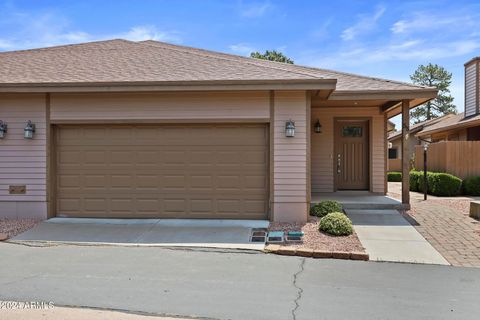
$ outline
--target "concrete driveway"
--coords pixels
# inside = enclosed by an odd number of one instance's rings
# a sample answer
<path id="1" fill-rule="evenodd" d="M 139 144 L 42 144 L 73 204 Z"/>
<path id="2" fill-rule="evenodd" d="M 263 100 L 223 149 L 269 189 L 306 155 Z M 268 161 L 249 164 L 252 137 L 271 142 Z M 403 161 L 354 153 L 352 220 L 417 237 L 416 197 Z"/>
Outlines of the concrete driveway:
<path id="1" fill-rule="evenodd" d="M 346 319 L 403 319 L 477 319 L 480 312 L 480 269 L 432 265 L 383 263 L 279 256 L 251 251 L 247 253 L 226 253 L 217 251 L 170 249 L 155 247 L 129 247 L 71 246 L 33 247 L 0 243 L 0 256 L 2 260 L 0 271 L 0 301 L 51 301 L 57 306 L 82 306 L 141 312 L 163 316 L 177 316 L 189 318 L 242 320 L 249 319 L 275 320 Z"/>
<path id="2" fill-rule="evenodd" d="M 265 248 L 265 243 L 253 243 L 249 241 L 253 228 L 267 228 L 270 222 L 261 220 L 218 220 L 158 219 L 100 219 L 78 218 L 53 218 L 42 222 L 35 227 L 11 239 L 10 242 L 19 243 L 63 243 L 89 245 L 107 244 L 112 245 L 143 246 L 192 247 L 261 250 Z"/>

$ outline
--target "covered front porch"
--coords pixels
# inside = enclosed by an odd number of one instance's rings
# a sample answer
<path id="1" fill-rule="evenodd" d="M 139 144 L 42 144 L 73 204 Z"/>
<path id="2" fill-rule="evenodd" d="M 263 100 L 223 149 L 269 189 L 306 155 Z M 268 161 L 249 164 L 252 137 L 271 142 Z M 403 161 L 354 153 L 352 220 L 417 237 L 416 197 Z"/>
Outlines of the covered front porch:
<path id="1" fill-rule="evenodd" d="M 333 95 L 326 101 L 312 96 L 311 114 L 310 155 L 310 203 L 314 204 L 324 200 L 338 200 L 345 208 L 356 209 L 394 209 L 401 210 L 409 208 L 409 157 L 403 157 L 401 163 L 403 175 L 402 188 L 402 200 L 398 201 L 387 196 L 388 188 L 387 182 L 388 150 L 387 127 L 388 119 L 398 114 L 402 114 L 402 148 L 408 148 L 407 140 L 409 135 L 410 109 L 430 99 L 420 98 L 404 93 L 404 99 L 397 95 L 388 100 L 386 95 L 369 95 L 370 99 L 358 96 L 349 97 L 345 96 L 337 97 Z M 437 93 L 431 92 L 432 97 Z"/>

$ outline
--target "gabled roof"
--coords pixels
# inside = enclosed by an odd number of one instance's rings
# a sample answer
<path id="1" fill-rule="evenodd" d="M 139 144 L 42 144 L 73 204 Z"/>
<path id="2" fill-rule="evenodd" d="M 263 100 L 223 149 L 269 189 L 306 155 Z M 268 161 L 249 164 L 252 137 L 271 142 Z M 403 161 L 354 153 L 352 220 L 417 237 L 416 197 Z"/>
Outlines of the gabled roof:
<path id="1" fill-rule="evenodd" d="M 423 130 L 417 133 L 417 136 L 425 136 L 444 131 L 454 129 L 466 128 L 474 126 L 480 126 L 480 114 L 466 118 L 464 117 L 464 113 L 460 113 L 452 116 L 451 117 L 445 118 L 438 122 L 432 125 L 424 127 Z"/>
<path id="2" fill-rule="evenodd" d="M 337 92 L 416 92 L 422 97 L 430 96 L 435 89 L 401 82 L 369 77 L 323 69 L 288 64 L 256 59 L 154 41 L 133 42 L 119 39 L 28 50 L 0 52 L 0 87 L 45 86 L 108 86 L 131 84 L 177 85 L 204 83 L 209 85 L 219 83 L 273 83 L 311 85 L 311 89 L 320 88 L 322 84 Z"/>
<path id="3" fill-rule="evenodd" d="M 441 117 L 436 118 L 424 121 L 410 126 L 410 134 L 414 134 L 429 126 L 431 126 L 439 122 L 444 121 L 454 116 L 453 114 L 448 114 Z M 400 130 L 396 131 L 389 134 L 388 139 L 389 141 L 393 141 L 401 137 L 402 131 Z"/>

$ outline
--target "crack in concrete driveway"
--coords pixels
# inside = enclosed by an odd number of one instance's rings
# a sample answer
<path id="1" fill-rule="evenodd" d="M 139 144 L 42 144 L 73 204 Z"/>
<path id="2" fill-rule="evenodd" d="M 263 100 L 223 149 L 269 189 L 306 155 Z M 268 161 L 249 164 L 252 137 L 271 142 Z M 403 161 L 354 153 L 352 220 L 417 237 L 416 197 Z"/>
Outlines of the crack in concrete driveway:
<path id="1" fill-rule="evenodd" d="M 306 258 L 302 258 L 299 268 L 299 269 L 293 276 L 293 286 L 298 290 L 296 299 L 294 300 L 295 306 L 294 310 L 293 308 L 292 311 L 292 316 L 293 320 L 296 320 L 296 313 L 299 307 L 300 307 L 299 302 L 302 297 L 303 291 L 303 289 L 299 286 L 298 285 L 297 280 L 303 271 L 304 273 L 304 267 L 306 262 Z"/>

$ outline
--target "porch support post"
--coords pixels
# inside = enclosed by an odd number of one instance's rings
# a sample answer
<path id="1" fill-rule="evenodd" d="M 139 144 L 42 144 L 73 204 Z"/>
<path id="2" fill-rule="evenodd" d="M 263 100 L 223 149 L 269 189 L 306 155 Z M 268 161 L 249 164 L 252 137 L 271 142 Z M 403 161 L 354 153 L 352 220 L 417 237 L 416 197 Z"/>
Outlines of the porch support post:
<path id="1" fill-rule="evenodd" d="M 402 203 L 409 206 L 410 202 L 409 189 L 409 158 L 408 141 L 410 129 L 409 126 L 410 119 L 409 112 L 409 100 L 402 100 L 402 162 Z"/>

